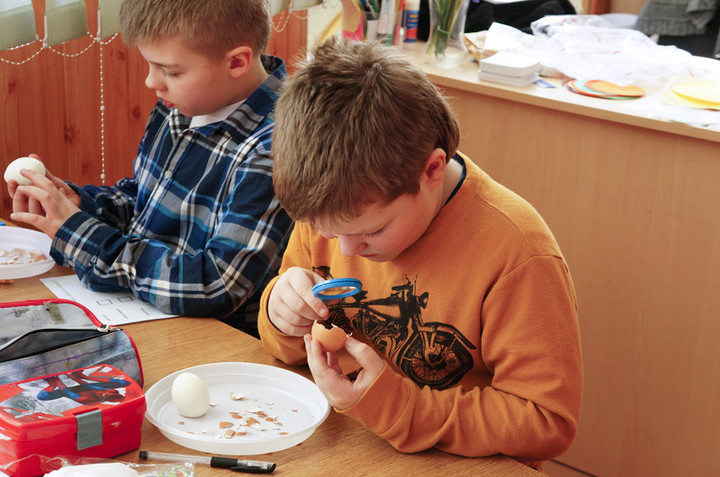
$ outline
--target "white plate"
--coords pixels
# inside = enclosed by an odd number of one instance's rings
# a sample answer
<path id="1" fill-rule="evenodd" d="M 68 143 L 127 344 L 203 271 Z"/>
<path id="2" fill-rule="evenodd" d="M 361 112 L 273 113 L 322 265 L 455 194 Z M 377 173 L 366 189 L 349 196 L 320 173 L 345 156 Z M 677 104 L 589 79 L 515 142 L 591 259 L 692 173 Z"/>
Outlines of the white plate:
<path id="1" fill-rule="evenodd" d="M 43 233 L 33 230 L 11 226 L 0 226 L 0 250 L 5 250 L 9 251 L 15 248 L 30 250 L 41 250 L 48 259 L 39 262 L 23 264 L 8 264 L 0 265 L 0 280 L 17 279 L 35 276 L 44 273 L 49 270 L 54 266 L 55 262 L 50 256 L 51 239 Z"/>
<path id="2" fill-rule="evenodd" d="M 328 401 L 313 382 L 296 373 L 275 367 L 245 362 L 226 362 L 197 366 L 178 371 L 158 381 L 145 394 L 147 406 L 146 418 L 168 438 L 179 445 L 203 452 L 225 455 L 252 455 L 270 453 L 294 446 L 306 440 L 326 418 L 330 409 Z M 191 372 L 202 378 L 209 388 L 211 403 L 218 404 L 210 407 L 204 416 L 197 418 L 187 418 L 180 415 L 172 404 L 171 391 L 173 380 L 182 372 Z M 248 429 L 245 435 L 225 438 L 226 429 L 219 428 L 219 422 L 226 421 L 238 425 L 245 422 L 245 417 L 255 417 L 266 430 Z M 256 414 L 258 408 L 276 422 L 268 422 Z M 243 395 L 242 399 L 234 400 L 230 397 L 233 393 Z M 242 420 L 231 416 L 232 411 L 243 415 Z"/>

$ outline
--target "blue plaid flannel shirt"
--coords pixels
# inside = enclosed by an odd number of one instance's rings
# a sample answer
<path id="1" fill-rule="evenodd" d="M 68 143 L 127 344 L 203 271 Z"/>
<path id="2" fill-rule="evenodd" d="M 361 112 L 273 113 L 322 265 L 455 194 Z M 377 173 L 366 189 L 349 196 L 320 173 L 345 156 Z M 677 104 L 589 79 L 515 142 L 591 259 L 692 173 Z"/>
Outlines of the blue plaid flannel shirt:
<path id="1" fill-rule="evenodd" d="M 190 120 L 158 101 L 151 114 L 134 163 L 134 177 L 120 180 L 113 186 L 72 186 L 82 197 L 81 210 L 63 224 L 52 243 L 51 256 L 61 265 L 73 268 L 79 278 L 88 288 L 98 291 L 131 290 L 138 298 L 153 304 L 165 313 L 218 318 L 255 336 L 258 304 L 263 288 L 277 271 L 293 224 L 275 197 L 272 181 L 271 136 L 274 124 L 274 106 L 286 73 L 284 61 L 266 55 L 263 60 L 270 77 L 225 120 L 194 129 L 189 128 Z"/>

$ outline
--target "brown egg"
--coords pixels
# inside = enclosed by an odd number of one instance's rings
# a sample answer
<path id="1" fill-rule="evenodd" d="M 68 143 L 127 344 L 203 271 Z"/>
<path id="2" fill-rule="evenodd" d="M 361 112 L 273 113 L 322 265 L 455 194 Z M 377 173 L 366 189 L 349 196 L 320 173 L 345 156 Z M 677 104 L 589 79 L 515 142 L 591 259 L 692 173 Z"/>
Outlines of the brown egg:
<path id="1" fill-rule="evenodd" d="M 334 325 L 333 324 L 329 330 L 324 324 L 315 321 L 312 328 L 311 334 L 313 339 L 318 341 L 326 352 L 335 352 L 343 348 L 348 336 L 341 328 Z"/>

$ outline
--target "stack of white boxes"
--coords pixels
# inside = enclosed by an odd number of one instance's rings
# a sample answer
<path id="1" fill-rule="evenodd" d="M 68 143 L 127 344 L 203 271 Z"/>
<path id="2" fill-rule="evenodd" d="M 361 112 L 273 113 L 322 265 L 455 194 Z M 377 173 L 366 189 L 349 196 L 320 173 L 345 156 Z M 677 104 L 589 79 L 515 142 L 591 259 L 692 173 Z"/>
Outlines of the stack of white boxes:
<path id="1" fill-rule="evenodd" d="M 531 84 L 539 78 L 539 72 L 541 68 L 541 63 L 538 59 L 507 51 L 499 51 L 491 56 L 481 59 L 479 63 L 479 78 L 482 80 L 502 83 L 513 86 L 521 87 Z"/>

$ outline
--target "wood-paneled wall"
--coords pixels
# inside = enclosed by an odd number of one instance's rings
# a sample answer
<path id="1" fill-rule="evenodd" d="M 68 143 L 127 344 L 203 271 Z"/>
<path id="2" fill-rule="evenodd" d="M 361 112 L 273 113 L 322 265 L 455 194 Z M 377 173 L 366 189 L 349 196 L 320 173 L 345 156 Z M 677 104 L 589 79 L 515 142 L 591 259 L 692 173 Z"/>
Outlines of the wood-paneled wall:
<path id="1" fill-rule="evenodd" d="M 110 184 L 132 173 L 132 163 L 149 114 L 155 101 L 155 94 L 143 85 L 148 67 L 136 48 L 127 48 L 119 35 L 101 46 L 89 35 L 48 49 L 42 49 L 39 41 L 14 50 L 0 51 L 0 80 L 0 172 L 15 158 L 33 153 L 38 154 L 51 172 L 58 177 L 80 184 Z M 285 58 L 291 71 L 295 57 L 305 49 L 307 32 L 304 12 L 290 14 L 285 10 L 274 18 L 275 29 L 267 52 Z M 0 187 L 0 217 L 8 217 L 13 208 L 4 181 Z M 104 87 L 104 128 L 101 127 L 100 88 L 101 61 Z M 88 15 L 89 31 L 96 31 L 96 25 L 92 24 L 92 15 Z M 102 176 L 102 153 L 104 149 L 105 155 L 104 180 Z M 23 62 L 20 66 L 9 62 Z"/>
<path id="2" fill-rule="evenodd" d="M 80 56 L 62 56 L 55 51 L 71 55 L 86 48 L 93 40 L 87 37 L 56 46 L 54 50 L 44 49 L 34 58 L 21 65 L 0 63 L 0 113 L 2 117 L 0 155 L 3 168 L 15 158 L 33 153 L 37 153 L 55 176 L 79 183 L 111 183 L 131 172 L 132 161 L 148 115 L 155 100 L 154 92 L 144 87 L 143 80 L 147 67 L 137 50 L 125 48 L 119 36 L 101 48 L 97 43 Z M 104 135 L 106 158 L 105 180 L 101 180 L 101 166 L 100 60 L 102 54 L 103 65 L 105 116 Z M 37 42 L 17 50 L 0 52 L 4 59 L 22 61 L 40 48 Z M 7 217 L 12 208 L 5 184 L 0 188 L 2 216 Z"/>

